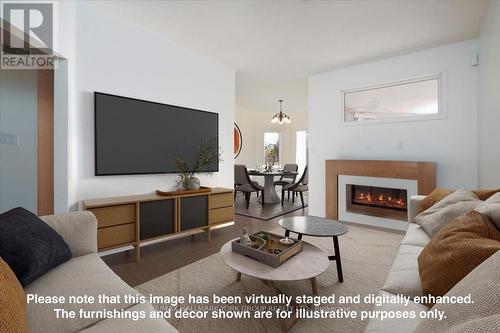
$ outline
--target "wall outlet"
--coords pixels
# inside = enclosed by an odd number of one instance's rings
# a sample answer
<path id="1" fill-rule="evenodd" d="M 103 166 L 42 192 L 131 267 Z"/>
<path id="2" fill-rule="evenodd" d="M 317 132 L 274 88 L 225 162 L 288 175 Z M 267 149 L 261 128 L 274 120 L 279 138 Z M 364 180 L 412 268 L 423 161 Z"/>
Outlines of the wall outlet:
<path id="1" fill-rule="evenodd" d="M 15 135 L 7 134 L 0 134 L 0 144 L 3 145 L 19 145 L 19 136 Z"/>

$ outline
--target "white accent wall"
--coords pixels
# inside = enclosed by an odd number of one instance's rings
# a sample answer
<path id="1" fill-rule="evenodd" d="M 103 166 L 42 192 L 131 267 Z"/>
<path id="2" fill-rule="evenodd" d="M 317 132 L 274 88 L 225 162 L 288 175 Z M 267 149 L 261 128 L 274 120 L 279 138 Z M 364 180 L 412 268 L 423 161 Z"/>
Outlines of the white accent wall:
<path id="1" fill-rule="evenodd" d="M 242 134 L 242 149 L 238 157 L 235 162 L 239 164 L 244 164 L 249 168 L 254 168 L 265 163 L 264 156 L 264 132 L 276 132 L 280 133 L 280 164 L 292 163 L 296 163 L 296 132 L 300 130 L 308 130 L 308 116 L 306 112 L 302 112 L 288 113 L 293 123 L 278 125 L 270 122 L 274 114 L 269 112 L 260 112 L 237 106 L 236 109 L 236 122 L 240 129 Z"/>
<path id="2" fill-rule="evenodd" d="M 441 187 L 458 188 L 477 188 L 478 179 L 477 126 L 477 85 L 478 67 L 471 67 L 471 57 L 478 52 L 478 40 L 472 40 L 344 68 L 315 75 L 309 77 L 309 147 L 310 173 L 309 214 L 314 215 L 325 216 L 325 159 L 366 159 L 389 160 L 431 161 L 437 162 L 437 185 Z M 447 115 L 445 119 L 377 124 L 358 126 L 340 126 L 341 112 L 341 91 L 408 79 L 420 76 L 442 72 L 445 76 L 444 93 Z"/>
<path id="3" fill-rule="evenodd" d="M 172 174 L 120 176 L 94 176 L 94 113 L 93 92 L 97 91 L 157 102 L 165 103 L 210 111 L 219 113 L 219 142 L 222 152 L 222 160 L 218 174 L 200 176 L 202 185 L 233 187 L 233 143 L 232 139 L 235 108 L 235 72 L 230 68 L 172 44 L 160 35 L 98 9 L 92 3 L 78 2 L 67 6 L 61 5 L 60 13 L 68 17 L 60 19 L 61 28 L 65 32 L 60 41 L 61 53 L 68 58 L 69 91 L 75 91 L 68 96 L 69 110 L 69 201 L 70 209 L 78 209 L 78 204 L 84 199 L 110 196 L 149 193 L 159 189 L 168 189 L 175 185 L 176 176 Z M 72 29 L 74 37 L 69 33 Z M 74 21 L 67 18 L 74 17 Z"/>
<path id="4" fill-rule="evenodd" d="M 479 41 L 480 58 L 479 85 L 479 111 L 478 115 L 479 127 L 478 135 L 479 159 L 479 186 L 482 188 L 496 188 L 500 187 L 500 155 L 499 151 L 500 137 L 499 125 L 500 123 L 500 1 L 491 1 L 482 25 Z"/>

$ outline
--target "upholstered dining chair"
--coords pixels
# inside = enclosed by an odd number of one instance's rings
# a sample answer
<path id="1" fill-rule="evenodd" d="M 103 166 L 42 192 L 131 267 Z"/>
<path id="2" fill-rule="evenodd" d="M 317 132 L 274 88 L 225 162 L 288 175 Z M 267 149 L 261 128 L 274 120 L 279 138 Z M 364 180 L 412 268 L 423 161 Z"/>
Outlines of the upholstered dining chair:
<path id="1" fill-rule="evenodd" d="M 274 182 L 274 186 L 283 186 L 281 187 L 292 184 L 296 181 L 297 174 L 288 175 L 284 174 L 280 179 Z M 298 170 L 298 165 L 296 164 L 285 164 L 283 169 L 284 173 L 289 172 L 297 172 Z M 290 191 L 288 191 L 288 200 L 290 197 Z"/>
<path id="2" fill-rule="evenodd" d="M 246 205 L 247 210 L 249 207 L 251 193 L 256 192 L 258 197 L 259 192 L 263 193 L 262 194 L 262 201 L 264 204 L 264 187 L 255 182 L 251 180 L 247 169 L 245 165 L 234 165 L 235 176 L 234 199 L 236 199 L 236 195 L 238 191 L 243 193 L 245 197 Z"/>
<path id="3" fill-rule="evenodd" d="M 282 189 L 282 195 L 281 199 L 282 206 L 284 203 L 284 199 L 285 191 L 291 191 L 292 193 L 292 201 L 294 202 L 296 192 L 297 193 L 298 193 L 300 197 L 302 205 L 302 208 L 305 208 L 303 193 L 308 191 L 308 166 L 306 166 L 303 173 L 298 181 L 295 183 L 283 186 Z"/>

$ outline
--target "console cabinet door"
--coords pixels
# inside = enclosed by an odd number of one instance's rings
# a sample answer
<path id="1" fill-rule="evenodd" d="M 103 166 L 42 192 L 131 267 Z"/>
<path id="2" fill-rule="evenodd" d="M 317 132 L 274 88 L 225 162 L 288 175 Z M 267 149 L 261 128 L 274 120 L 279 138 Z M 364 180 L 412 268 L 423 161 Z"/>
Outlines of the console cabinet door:
<path id="1" fill-rule="evenodd" d="M 146 202 L 140 202 L 140 239 L 143 240 L 150 239 L 174 233 L 175 231 L 175 199 L 170 199 L 166 200 L 162 200 Z"/>
<path id="2" fill-rule="evenodd" d="M 180 199 L 180 231 L 184 231 L 192 229 L 201 227 L 208 226 L 208 195 L 199 195 L 201 196 L 185 197 Z"/>

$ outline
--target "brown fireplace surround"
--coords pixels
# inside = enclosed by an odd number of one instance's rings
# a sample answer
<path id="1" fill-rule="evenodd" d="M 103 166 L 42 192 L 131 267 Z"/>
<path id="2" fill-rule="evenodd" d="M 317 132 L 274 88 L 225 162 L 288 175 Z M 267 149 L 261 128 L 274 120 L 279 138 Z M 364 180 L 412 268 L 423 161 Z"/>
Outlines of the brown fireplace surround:
<path id="1" fill-rule="evenodd" d="M 326 218 L 338 219 L 338 175 L 344 175 L 403 179 L 416 180 L 418 187 L 418 194 L 427 195 L 436 188 L 436 164 L 432 162 L 404 161 L 359 160 L 326 160 Z"/>

